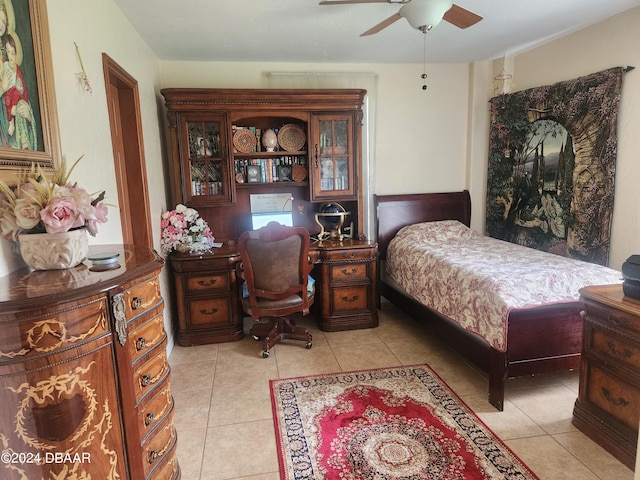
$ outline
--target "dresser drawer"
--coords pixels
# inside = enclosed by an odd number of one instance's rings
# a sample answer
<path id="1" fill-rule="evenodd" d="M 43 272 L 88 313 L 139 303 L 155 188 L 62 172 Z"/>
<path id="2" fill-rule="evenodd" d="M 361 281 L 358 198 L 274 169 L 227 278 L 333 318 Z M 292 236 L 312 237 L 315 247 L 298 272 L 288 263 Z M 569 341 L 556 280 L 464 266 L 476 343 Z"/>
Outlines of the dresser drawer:
<path id="1" fill-rule="evenodd" d="M 159 425 L 157 431 L 154 432 L 152 436 L 143 446 L 143 457 L 145 469 L 145 476 L 149 475 L 150 471 L 167 457 L 173 450 L 177 438 L 175 430 L 173 426 L 173 412 L 172 410 L 163 424 Z"/>
<path id="2" fill-rule="evenodd" d="M 231 298 L 227 296 L 223 297 L 202 299 L 189 299 L 190 323 L 193 325 L 212 325 L 221 324 L 226 325 L 230 323 L 232 318 L 231 311 Z"/>
<path id="3" fill-rule="evenodd" d="M 364 263 L 347 263 L 340 265 L 331 265 L 330 270 L 330 275 L 332 280 L 342 281 L 343 280 L 359 280 L 368 279 L 369 275 L 368 263 Z"/>
<path id="4" fill-rule="evenodd" d="M 640 420 L 640 388 L 621 380 L 597 367 L 592 365 L 589 371 L 588 387 L 587 396 L 588 400 L 603 410 L 609 413 L 632 429 L 637 431 Z"/>
<path id="5" fill-rule="evenodd" d="M 13 363 L 24 359 L 50 355 L 60 350 L 66 350 L 73 346 L 84 343 L 101 336 L 109 332 L 108 309 L 106 299 L 102 296 L 66 304 L 62 307 L 46 309 L 36 316 L 32 315 L 29 319 L 0 323 L 0 364 Z"/>
<path id="6" fill-rule="evenodd" d="M 143 439 L 156 425 L 163 422 L 164 418 L 169 414 L 173 407 L 173 399 L 170 392 L 168 380 L 161 383 L 157 389 L 157 394 L 142 403 L 138 410 L 138 418 L 139 430 Z"/>
<path id="7" fill-rule="evenodd" d="M 609 330 L 621 332 L 623 331 L 630 332 L 640 337 L 640 317 L 631 314 L 618 309 L 614 309 L 585 299 L 584 303 L 587 315 L 586 317 L 587 321 L 592 322 Z"/>
<path id="8" fill-rule="evenodd" d="M 610 359 L 626 364 L 633 368 L 640 370 L 640 345 L 633 342 L 599 329 L 592 329 L 591 350 L 599 353 Z"/>
<path id="9" fill-rule="evenodd" d="M 332 288 L 331 295 L 332 296 L 333 312 L 358 311 L 364 311 L 368 310 L 369 302 L 369 297 L 368 297 L 370 289 L 368 285 L 359 286 L 346 288 Z"/>
<path id="10" fill-rule="evenodd" d="M 157 463 L 154 467 L 154 469 L 148 478 L 155 480 L 170 480 L 178 478 L 179 468 L 177 458 L 175 455 L 175 443 L 170 452 L 169 452 L 161 459 Z"/>
<path id="11" fill-rule="evenodd" d="M 162 301 L 158 277 L 154 277 L 146 282 L 141 283 L 125 291 L 124 296 L 125 316 L 128 321 L 145 312 Z"/>
<path id="12" fill-rule="evenodd" d="M 142 356 L 164 341 L 166 337 L 164 327 L 164 320 L 162 314 L 162 310 L 160 313 L 128 334 L 127 344 L 129 351 L 131 362 L 134 363 Z"/>
<path id="13" fill-rule="evenodd" d="M 165 346 L 161 345 L 156 355 L 152 357 L 146 362 L 136 369 L 133 376 L 134 382 L 134 387 L 136 399 L 136 403 L 155 388 L 169 373 L 169 367 L 167 362 Z"/>
<path id="14" fill-rule="evenodd" d="M 197 275 L 191 275 L 186 278 L 187 290 L 189 293 L 193 293 L 201 291 L 206 291 L 217 290 L 228 291 L 230 282 L 228 272 L 220 272 L 222 273 Z"/>

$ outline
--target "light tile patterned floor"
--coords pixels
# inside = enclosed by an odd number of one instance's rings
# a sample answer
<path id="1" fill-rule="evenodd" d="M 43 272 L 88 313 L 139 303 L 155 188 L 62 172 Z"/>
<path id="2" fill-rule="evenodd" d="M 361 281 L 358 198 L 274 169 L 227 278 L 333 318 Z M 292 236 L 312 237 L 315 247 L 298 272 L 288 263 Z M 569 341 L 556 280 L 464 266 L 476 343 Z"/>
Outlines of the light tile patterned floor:
<path id="1" fill-rule="evenodd" d="M 169 359 L 172 370 L 171 385 L 175 402 L 175 423 L 178 434 L 178 456 L 184 480 L 220 480 L 224 479 L 277 480 L 279 476 L 268 383 L 269 379 L 401 365 L 428 363 L 500 438 L 543 480 L 633 480 L 634 473 L 577 430 L 570 422 L 578 388 L 578 374 L 574 372 L 509 380 L 504 412 L 497 412 L 487 401 L 488 381 L 453 351 L 432 337 L 424 327 L 406 316 L 388 302 L 383 302 L 380 312 L 380 326 L 374 329 L 339 332 L 321 332 L 309 316 L 297 322 L 313 330 L 313 349 L 307 350 L 302 342 L 289 342 L 275 346 L 267 360 L 260 357 L 261 346 L 249 336 L 238 342 L 192 347 L 174 347 Z M 252 324 L 247 318 L 247 328 Z"/>

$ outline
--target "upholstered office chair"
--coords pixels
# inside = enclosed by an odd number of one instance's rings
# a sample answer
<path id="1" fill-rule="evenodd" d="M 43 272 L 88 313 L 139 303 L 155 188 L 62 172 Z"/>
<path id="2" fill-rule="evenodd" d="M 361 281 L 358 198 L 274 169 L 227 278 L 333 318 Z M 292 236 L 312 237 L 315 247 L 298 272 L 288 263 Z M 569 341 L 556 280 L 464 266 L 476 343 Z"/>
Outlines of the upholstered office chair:
<path id="1" fill-rule="evenodd" d="M 241 261 L 238 270 L 239 275 L 245 281 L 246 291 L 241 300 L 243 310 L 254 318 L 255 322 L 249 333 L 257 340 L 263 339 L 263 357 L 268 357 L 271 348 L 282 339 L 291 339 L 305 341 L 307 349 L 312 347 L 312 336 L 307 329 L 295 326 L 295 322 L 287 316 L 300 312 L 304 315 L 308 314 L 314 299 L 315 288 L 308 288 L 308 276 L 312 268 L 312 264 L 309 258 L 309 233 L 305 228 L 284 226 L 276 222 L 272 222 L 257 230 L 244 232 L 239 238 L 238 245 Z"/>

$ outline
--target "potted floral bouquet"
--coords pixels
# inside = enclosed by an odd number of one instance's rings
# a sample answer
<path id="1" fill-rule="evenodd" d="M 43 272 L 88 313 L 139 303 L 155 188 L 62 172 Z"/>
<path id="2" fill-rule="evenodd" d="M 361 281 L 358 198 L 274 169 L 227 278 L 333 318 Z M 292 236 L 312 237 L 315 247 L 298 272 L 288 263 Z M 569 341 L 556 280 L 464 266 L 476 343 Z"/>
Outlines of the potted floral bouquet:
<path id="1" fill-rule="evenodd" d="M 69 268 L 77 265 L 85 259 L 88 251 L 87 232 L 94 237 L 98 230 L 98 224 L 106 222 L 108 210 L 104 198 L 104 191 L 93 196 L 83 188 L 69 181 L 70 174 L 82 157 L 67 170 L 64 157 L 59 168 L 45 171 L 39 164 L 32 164 L 30 170 L 20 173 L 16 186 L 12 188 L 0 181 L 0 234 L 11 242 L 18 242 L 23 259 L 35 270 Z"/>
<path id="2" fill-rule="evenodd" d="M 214 237 L 206 221 L 200 217 L 197 211 L 182 204 L 178 204 L 175 209 L 162 214 L 161 221 L 161 248 L 164 255 L 168 254 L 174 250 L 185 252 L 189 251 L 196 252 L 202 252 L 211 249 L 214 241 Z"/>

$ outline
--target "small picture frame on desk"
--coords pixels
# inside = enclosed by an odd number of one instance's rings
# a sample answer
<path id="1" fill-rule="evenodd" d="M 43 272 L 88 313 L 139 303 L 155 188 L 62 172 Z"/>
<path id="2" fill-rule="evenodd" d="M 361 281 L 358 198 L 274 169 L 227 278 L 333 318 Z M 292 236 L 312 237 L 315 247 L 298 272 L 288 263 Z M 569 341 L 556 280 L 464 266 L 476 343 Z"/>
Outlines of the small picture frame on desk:
<path id="1" fill-rule="evenodd" d="M 247 177 L 246 179 L 248 183 L 260 183 L 261 176 L 260 167 L 256 165 L 250 165 L 248 166 L 247 167 Z"/>

